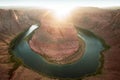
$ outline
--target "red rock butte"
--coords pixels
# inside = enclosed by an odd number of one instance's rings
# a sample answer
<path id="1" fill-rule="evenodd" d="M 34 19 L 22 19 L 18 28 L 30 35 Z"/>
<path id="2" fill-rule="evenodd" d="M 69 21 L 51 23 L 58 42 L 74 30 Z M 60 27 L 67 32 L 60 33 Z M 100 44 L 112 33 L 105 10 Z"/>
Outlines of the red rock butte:
<path id="1" fill-rule="evenodd" d="M 74 26 L 70 23 L 60 22 L 53 20 L 46 21 L 44 20 L 40 26 L 39 29 L 37 29 L 29 42 L 30 46 L 32 49 L 34 51 L 48 59 L 49 61 L 53 61 L 59 63 L 59 61 L 61 61 L 66 58 L 72 55 L 77 52 L 80 46 L 79 40 L 77 34 L 77 32 Z"/>

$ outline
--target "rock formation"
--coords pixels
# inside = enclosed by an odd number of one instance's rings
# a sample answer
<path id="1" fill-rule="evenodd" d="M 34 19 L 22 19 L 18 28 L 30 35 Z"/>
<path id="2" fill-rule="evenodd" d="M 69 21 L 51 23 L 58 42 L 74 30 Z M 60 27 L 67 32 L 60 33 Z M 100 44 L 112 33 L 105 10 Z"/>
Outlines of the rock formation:
<path id="1" fill-rule="evenodd" d="M 108 45 L 110 45 L 110 49 L 102 53 L 104 56 L 104 62 L 102 70 L 102 74 L 94 76 L 88 77 L 86 77 L 82 80 L 120 80 L 120 76 L 119 78 L 120 72 L 120 57 L 119 59 L 120 53 L 120 13 L 120 9 L 108 9 L 90 8 L 82 8 L 75 10 L 71 18 L 70 18 L 73 23 L 78 26 L 89 30 L 93 32 L 97 35 L 103 38 Z M 11 41 L 12 40 L 21 32 L 26 28 L 31 26 L 33 24 L 39 23 L 39 20 L 44 13 L 45 15 L 45 11 L 43 10 L 37 11 L 39 10 L 32 10 L 32 14 L 31 11 L 17 10 L 0 10 L 0 80 L 31 80 L 29 79 L 36 80 L 58 80 L 60 79 L 49 78 L 45 76 L 43 76 L 32 70 L 28 69 L 28 68 L 21 65 L 20 65 L 15 69 L 13 69 L 14 67 L 15 62 L 11 62 L 10 58 L 11 56 L 9 53 L 9 45 Z M 40 30 L 39 28 L 38 32 Z M 36 32 L 35 34 L 37 34 Z M 37 33 L 37 30 L 36 31 Z"/>
<path id="2" fill-rule="evenodd" d="M 29 43 L 30 43 L 31 48 L 36 52 L 48 59 L 49 61 L 53 61 L 53 62 L 65 64 L 65 63 L 61 62 L 59 62 L 70 56 L 74 54 L 78 51 L 79 47 L 82 46 L 82 43 L 79 43 L 79 38 L 78 40 L 77 32 L 75 28 L 71 23 L 59 22 L 55 20 L 50 19 L 50 20 L 48 19 L 46 20 L 42 20 L 40 28 L 37 30 L 36 31 Z M 71 61 L 67 62 L 66 63 L 70 63 L 70 62 Z M 80 54 L 81 56 L 81 53 Z"/>

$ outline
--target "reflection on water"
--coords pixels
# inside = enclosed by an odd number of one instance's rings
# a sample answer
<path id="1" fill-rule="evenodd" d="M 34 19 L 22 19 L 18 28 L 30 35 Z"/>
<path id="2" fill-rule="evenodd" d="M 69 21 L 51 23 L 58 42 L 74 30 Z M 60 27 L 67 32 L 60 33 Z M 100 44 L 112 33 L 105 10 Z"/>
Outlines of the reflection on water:
<path id="1" fill-rule="evenodd" d="M 32 32 L 39 27 L 37 24 L 36 25 L 32 25 L 27 32 L 28 33 L 24 36 L 26 37 Z"/>
<path id="2" fill-rule="evenodd" d="M 17 45 L 16 46 L 13 51 L 14 51 L 16 56 L 20 58 L 21 58 L 24 63 L 25 64 L 30 67 L 34 70 L 38 72 L 40 72 L 50 76 L 58 77 L 69 78 L 73 78 L 85 76 L 86 74 L 90 74 L 96 72 L 96 70 L 97 70 L 100 63 L 99 59 L 101 55 L 100 56 L 100 52 L 104 49 L 104 47 L 101 41 L 90 32 L 88 31 L 84 32 L 84 30 L 80 30 L 78 34 L 78 36 L 84 40 L 85 44 L 85 51 L 83 56 L 82 57 L 82 58 L 75 62 L 71 64 L 60 65 L 56 64 L 52 64 L 46 61 L 44 57 L 43 57 L 31 50 L 31 49 L 27 41 L 23 39 L 24 40 L 20 40 L 22 41 Z M 24 36 L 30 36 L 28 35 L 38 27 L 34 25 L 33 24 L 33 28 L 32 25 L 28 31 L 27 35 Z M 85 33 L 88 32 L 89 34 Z"/>

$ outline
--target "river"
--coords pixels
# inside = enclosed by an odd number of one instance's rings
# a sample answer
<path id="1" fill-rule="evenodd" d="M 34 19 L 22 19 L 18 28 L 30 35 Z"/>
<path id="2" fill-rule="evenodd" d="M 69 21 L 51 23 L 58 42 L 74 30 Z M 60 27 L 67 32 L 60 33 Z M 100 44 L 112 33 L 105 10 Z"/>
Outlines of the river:
<path id="1" fill-rule="evenodd" d="M 38 27 L 37 25 L 33 25 L 27 30 L 28 31 L 23 33 L 27 33 L 25 35 L 21 37 L 21 39 L 17 45 L 15 45 L 15 48 L 11 51 L 13 51 L 15 56 L 19 58 L 23 61 L 25 65 L 29 67 L 38 72 L 45 74 L 49 76 L 65 78 L 71 78 L 82 77 L 89 74 L 95 73 L 98 68 L 100 67 L 100 62 L 101 64 L 100 60 L 101 54 L 100 54 L 105 48 L 101 40 L 94 35 L 92 35 L 94 34 L 88 31 L 83 29 L 79 29 L 78 36 L 80 38 L 84 40 L 85 44 L 85 51 L 82 57 L 78 60 L 77 61 L 70 64 L 63 64 L 65 65 L 55 64 L 49 63 L 45 58 L 38 54 L 33 51 L 32 50 L 29 45 L 27 40 L 25 38 L 29 36 L 30 36 L 31 33 L 35 31 Z"/>

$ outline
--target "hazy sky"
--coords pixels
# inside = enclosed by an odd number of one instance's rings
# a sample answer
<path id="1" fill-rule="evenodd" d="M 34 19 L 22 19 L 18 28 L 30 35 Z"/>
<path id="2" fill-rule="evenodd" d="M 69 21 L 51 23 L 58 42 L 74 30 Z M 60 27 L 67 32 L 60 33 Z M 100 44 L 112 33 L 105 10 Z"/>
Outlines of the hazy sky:
<path id="1" fill-rule="evenodd" d="M 107 7 L 120 6 L 120 0 L 58 0 L 60 1 L 56 0 L 0 0 L 0 6 L 4 7 L 5 6 L 15 6 L 22 7 L 20 6 L 25 7 L 43 7 L 47 8 L 58 7 L 73 7 L 86 6 L 101 7 Z"/>

